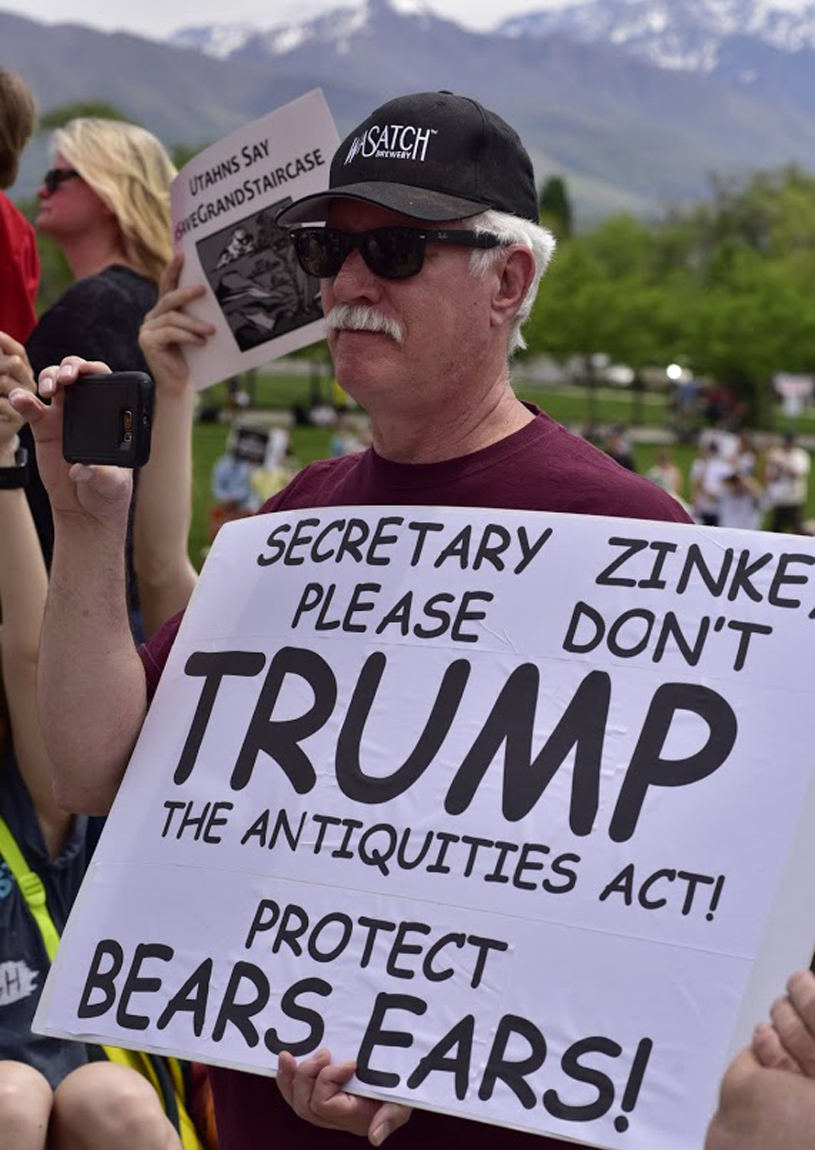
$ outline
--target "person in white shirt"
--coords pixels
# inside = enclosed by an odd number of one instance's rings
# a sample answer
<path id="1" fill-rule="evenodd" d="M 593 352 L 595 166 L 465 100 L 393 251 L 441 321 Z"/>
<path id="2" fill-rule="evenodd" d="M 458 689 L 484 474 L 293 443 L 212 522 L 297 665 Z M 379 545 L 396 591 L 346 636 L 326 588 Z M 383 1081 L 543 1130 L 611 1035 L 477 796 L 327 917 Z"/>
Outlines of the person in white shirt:
<path id="1" fill-rule="evenodd" d="M 760 530 L 763 515 L 762 506 L 762 490 L 752 475 L 732 471 L 724 480 L 719 503 L 719 526 L 749 530 Z"/>
<path id="2" fill-rule="evenodd" d="M 700 447 L 700 454 L 693 462 L 690 474 L 692 497 L 692 513 L 697 522 L 707 526 L 719 526 L 720 503 L 726 476 L 732 473 L 732 465 L 722 457 L 718 441 L 711 439 Z"/>
<path id="3" fill-rule="evenodd" d="M 766 460 L 767 492 L 772 509 L 772 515 L 769 530 L 779 532 L 803 533 L 803 512 L 807 501 L 809 476 L 811 465 L 809 453 L 796 444 L 796 436 L 792 431 L 784 433 L 782 445 L 769 449 Z"/>

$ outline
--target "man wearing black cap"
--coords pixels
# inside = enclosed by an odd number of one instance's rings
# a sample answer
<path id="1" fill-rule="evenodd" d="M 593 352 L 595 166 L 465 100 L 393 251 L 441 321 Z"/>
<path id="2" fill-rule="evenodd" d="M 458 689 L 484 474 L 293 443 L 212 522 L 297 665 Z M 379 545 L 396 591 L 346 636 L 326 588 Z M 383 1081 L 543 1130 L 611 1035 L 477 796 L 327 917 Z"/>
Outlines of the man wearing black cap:
<path id="1" fill-rule="evenodd" d="M 555 244 L 539 223 L 532 163 L 518 136 L 501 118 L 466 97 L 427 92 L 392 100 L 377 110 L 341 144 L 332 162 L 329 191 L 298 201 L 281 213 L 277 223 L 293 227 L 292 240 L 302 269 L 319 277 L 336 379 L 370 413 L 373 447 L 360 454 L 318 462 L 306 468 L 262 510 L 397 504 L 544 510 L 687 522 L 678 502 L 516 398 L 509 382 L 509 357 L 524 342 L 520 332 Z M 124 532 L 128 494 L 114 498 L 111 470 L 95 469 L 83 477 L 84 493 L 62 514 L 70 482 L 62 475 L 54 513 L 60 525 L 41 665 L 45 664 L 42 710 L 63 803 L 103 811 L 112 801 L 179 625 L 174 619 L 137 655 L 116 605 L 123 566 L 116 538 Z M 377 1146 L 410 1116 L 406 1108 L 353 1097 L 341 1089 L 353 1069 L 319 1054 L 299 1067 L 282 1055 L 278 1081 L 216 1068 L 212 1072 L 221 1150 L 351 1148 L 361 1134 Z M 545 1150 L 553 1141 L 420 1111 L 395 1139 L 395 1146 L 463 1142 L 472 1150 L 495 1145 Z M 100 614 L 107 642 L 102 661 L 90 638 Z M 58 718 L 66 713 L 95 716 L 71 732 Z M 80 670 L 67 683 L 58 667 L 68 658 Z M 47 394 L 76 377 L 74 370 L 49 382 Z"/>
<path id="2" fill-rule="evenodd" d="M 683 520 L 684 512 L 652 486 L 614 466 L 604 455 L 516 398 L 509 382 L 509 357 L 524 344 L 521 330 L 555 246 L 552 234 L 540 227 L 532 163 L 517 134 L 508 124 L 473 100 L 443 92 L 405 96 L 386 103 L 349 134 L 332 159 L 329 191 L 306 197 L 283 210 L 276 222 L 292 229 L 292 241 L 302 268 L 320 279 L 336 379 L 370 414 L 374 448 L 365 454 L 308 469 L 275 508 L 314 504 L 408 502 L 538 509 Z"/>

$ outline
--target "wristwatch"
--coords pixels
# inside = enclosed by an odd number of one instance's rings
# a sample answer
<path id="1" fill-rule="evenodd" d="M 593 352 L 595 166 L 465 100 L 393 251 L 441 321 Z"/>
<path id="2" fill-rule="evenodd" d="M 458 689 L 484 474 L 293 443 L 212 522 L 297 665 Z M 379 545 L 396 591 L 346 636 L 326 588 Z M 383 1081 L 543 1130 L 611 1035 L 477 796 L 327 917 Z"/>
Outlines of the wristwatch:
<path id="1" fill-rule="evenodd" d="M 18 446 L 15 455 L 15 465 L 0 467 L 0 490 L 4 489 L 21 488 L 26 486 L 29 478 L 28 453 L 25 447 Z"/>

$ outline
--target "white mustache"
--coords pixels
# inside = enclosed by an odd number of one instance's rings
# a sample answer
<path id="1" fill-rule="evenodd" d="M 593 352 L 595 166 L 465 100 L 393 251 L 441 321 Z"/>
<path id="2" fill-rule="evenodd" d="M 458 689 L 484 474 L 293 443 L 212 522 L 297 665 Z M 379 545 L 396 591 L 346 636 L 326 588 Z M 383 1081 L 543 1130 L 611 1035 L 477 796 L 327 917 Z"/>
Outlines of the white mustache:
<path id="1" fill-rule="evenodd" d="M 355 305 L 340 303 L 335 305 L 325 317 L 326 326 L 331 330 L 368 331 L 387 335 L 400 345 L 404 342 L 405 334 L 402 325 L 396 320 L 383 315 L 370 305 Z"/>

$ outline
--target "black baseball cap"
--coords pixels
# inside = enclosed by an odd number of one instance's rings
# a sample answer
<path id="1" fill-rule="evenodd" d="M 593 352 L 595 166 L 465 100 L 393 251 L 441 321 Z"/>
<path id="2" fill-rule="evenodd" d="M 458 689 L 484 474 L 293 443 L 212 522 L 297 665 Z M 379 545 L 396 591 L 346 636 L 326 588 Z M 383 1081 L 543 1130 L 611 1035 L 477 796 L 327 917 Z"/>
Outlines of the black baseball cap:
<path id="1" fill-rule="evenodd" d="M 302 198 L 280 212 L 275 221 L 282 226 L 325 220 L 330 202 L 338 197 L 374 204 L 420 220 L 445 221 L 468 217 L 492 208 L 539 223 L 538 202 L 532 162 L 517 133 L 499 116 L 472 99 L 447 92 L 413 94 L 393 99 L 377 109 L 339 145 L 331 164 L 329 190 Z"/>

